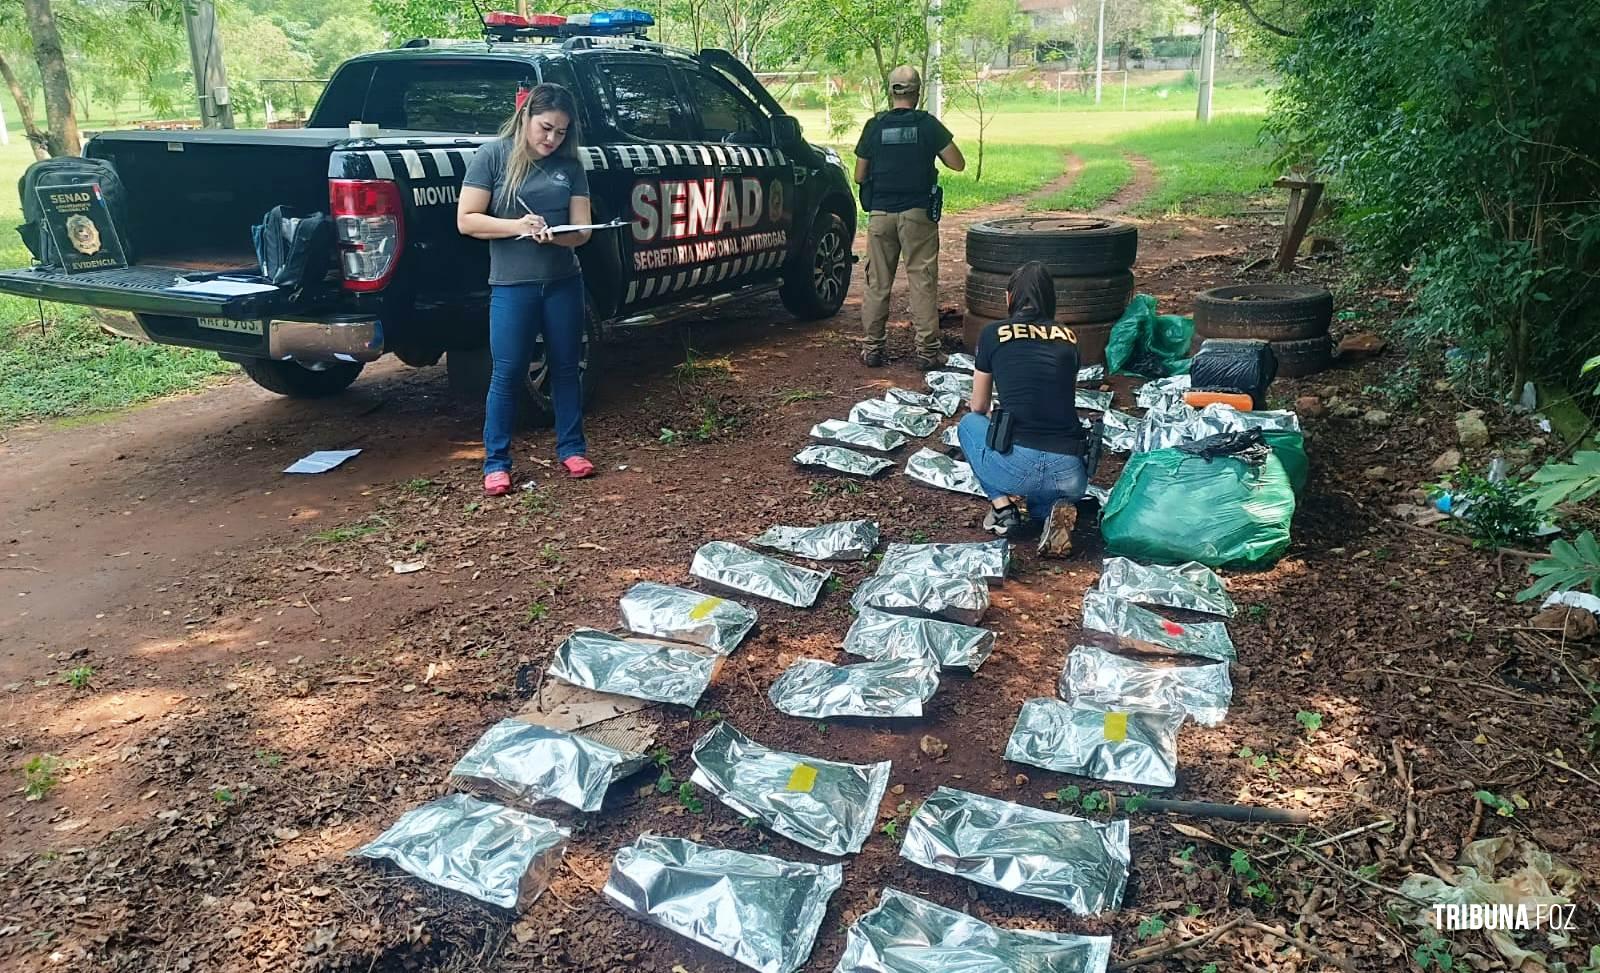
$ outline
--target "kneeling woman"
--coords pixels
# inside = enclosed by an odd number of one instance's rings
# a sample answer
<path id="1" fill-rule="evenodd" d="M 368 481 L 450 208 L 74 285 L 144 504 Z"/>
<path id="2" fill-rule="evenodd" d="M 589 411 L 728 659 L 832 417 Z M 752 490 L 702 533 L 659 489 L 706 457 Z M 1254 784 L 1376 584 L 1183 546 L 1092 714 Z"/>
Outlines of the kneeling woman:
<path id="1" fill-rule="evenodd" d="M 490 242 L 490 345 L 493 363 L 484 428 L 484 493 L 495 497 L 511 489 L 511 438 L 515 420 L 517 389 L 526 380 L 536 338 L 542 335 L 555 418 L 557 457 L 571 477 L 587 477 L 593 473 L 582 430 L 583 397 L 580 367 L 584 334 L 585 290 L 574 249 L 589 240 L 589 231 L 553 234 L 551 226 L 591 223 L 588 180 L 577 154 L 580 138 L 573 94 L 557 84 L 535 86 L 502 129 L 501 138 L 478 149 L 467 169 L 458 204 L 458 231 Z"/>
<path id="2" fill-rule="evenodd" d="M 1021 266 L 1010 277 L 1007 288 L 1009 318 L 985 326 L 976 349 L 971 411 L 957 426 L 961 448 L 992 505 L 983 527 L 1000 536 L 1016 536 L 1025 525 L 1017 500 L 1025 501 L 1029 516 L 1043 522 L 1039 553 L 1058 557 L 1070 552 L 1070 532 L 1076 520 L 1076 503 L 1086 491 L 1086 432 L 1075 409 L 1075 383 L 1080 358 L 1072 329 L 1055 322 L 1055 292 L 1052 278 L 1043 264 L 1036 261 Z M 996 397 L 1000 404 L 990 411 Z"/>

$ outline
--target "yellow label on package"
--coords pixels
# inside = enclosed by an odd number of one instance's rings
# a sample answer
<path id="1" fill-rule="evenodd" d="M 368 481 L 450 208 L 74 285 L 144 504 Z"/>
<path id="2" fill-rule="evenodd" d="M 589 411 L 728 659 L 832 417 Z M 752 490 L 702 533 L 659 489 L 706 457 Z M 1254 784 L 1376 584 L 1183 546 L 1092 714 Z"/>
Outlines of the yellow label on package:
<path id="1" fill-rule="evenodd" d="M 725 600 L 717 597 L 708 597 L 693 607 L 688 616 L 695 621 L 703 620 L 711 614 Z"/>
<path id="2" fill-rule="evenodd" d="M 793 769 L 787 784 L 787 790 L 794 792 L 808 793 L 813 789 L 817 775 L 817 768 L 804 764 L 799 764 Z"/>
<path id="3" fill-rule="evenodd" d="M 1125 741 L 1127 734 L 1128 712 L 1113 712 L 1104 713 L 1103 733 L 1106 741 L 1118 742 Z"/>

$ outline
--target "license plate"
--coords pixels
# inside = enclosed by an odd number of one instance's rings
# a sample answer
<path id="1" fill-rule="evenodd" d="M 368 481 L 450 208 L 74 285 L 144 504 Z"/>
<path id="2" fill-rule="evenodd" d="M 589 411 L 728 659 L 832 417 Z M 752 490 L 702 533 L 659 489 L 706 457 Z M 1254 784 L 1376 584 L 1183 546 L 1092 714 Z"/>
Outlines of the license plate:
<path id="1" fill-rule="evenodd" d="M 212 330 L 254 335 L 264 335 L 265 324 L 264 320 L 239 320 L 219 318 L 199 317 L 197 321 L 199 327 Z"/>

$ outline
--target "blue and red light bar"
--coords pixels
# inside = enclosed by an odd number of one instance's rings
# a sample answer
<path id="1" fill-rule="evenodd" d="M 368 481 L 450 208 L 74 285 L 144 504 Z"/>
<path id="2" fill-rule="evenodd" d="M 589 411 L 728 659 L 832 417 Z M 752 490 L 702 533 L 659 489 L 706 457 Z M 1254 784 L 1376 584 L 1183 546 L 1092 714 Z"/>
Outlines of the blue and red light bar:
<path id="1" fill-rule="evenodd" d="M 645 29 L 655 25 L 654 17 L 647 12 L 634 9 L 620 8 L 567 16 L 546 13 L 526 16 L 503 11 L 496 11 L 485 14 L 483 20 L 486 33 L 498 39 L 513 39 L 531 37 L 551 38 L 581 36 L 643 36 Z"/>

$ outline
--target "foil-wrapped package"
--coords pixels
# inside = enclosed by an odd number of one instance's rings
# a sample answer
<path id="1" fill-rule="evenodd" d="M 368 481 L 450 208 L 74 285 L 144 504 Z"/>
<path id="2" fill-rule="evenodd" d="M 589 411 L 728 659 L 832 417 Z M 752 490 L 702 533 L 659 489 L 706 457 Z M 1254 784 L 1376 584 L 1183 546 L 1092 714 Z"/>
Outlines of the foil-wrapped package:
<path id="1" fill-rule="evenodd" d="M 1102 419 L 1102 439 L 1105 449 L 1114 452 L 1132 452 L 1136 432 L 1141 420 L 1116 410 L 1107 410 Z"/>
<path id="2" fill-rule="evenodd" d="M 358 857 L 387 860 L 420 879 L 470 896 L 484 902 L 507 909 L 526 909 L 547 887 L 564 854 L 570 831 L 553 821 L 459 793 L 447 795 L 408 812 L 375 840 L 351 853 Z"/>
<path id="3" fill-rule="evenodd" d="M 971 626 L 978 624 L 989 605 L 988 587 L 982 579 L 947 575 L 897 574 L 880 573 L 862 582 L 852 597 L 852 606 L 859 612 L 871 608 L 891 613 L 943 620 Z"/>
<path id="4" fill-rule="evenodd" d="M 580 628 L 557 647 L 548 670 L 550 674 L 582 688 L 647 700 L 687 706 L 693 706 L 705 691 L 721 662 L 720 657 L 695 651 L 690 648 L 640 640 L 627 640 L 595 629 Z"/>
<path id="5" fill-rule="evenodd" d="M 1091 646 L 1076 646 L 1069 655 L 1058 686 L 1058 693 L 1067 700 L 1085 699 L 1143 709 L 1178 709 L 1202 725 L 1213 726 L 1224 720 L 1231 700 L 1232 688 L 1228 664 L 1224 662 L 1190 666 L 1131 659 Z"/>
<path id="6" fill-rule="evenodd" d="M 1153 409 L 1148 412 L 1135 432 L 1132 451 L 1136 453 L 1171 447 L 1221 434 L 1251 429 L 1300 431 L 1300 426 L 1297 415 L 1291 411 L 1240 411 L 1222 403 L 1213 403 L 1198 411 L 1181 403 L 1169 409 Z"/>
<path id="7" fill-rule="evenodd" d="M 1113 398 L 1113 392 L 1107 391 L 1086 390 L 1081 388 L 1075 388 L 1075 408 L 1092 411 L 1105 412 L 1109 409 Z"/>
<path id="8" fill-rule="evenodd" d="M 793 458 L 794 464 L 806 468 L 819 468 L 850 475 L 872 478 L 890 469 L 894 464 L 889 460 L 868 455 L 845 447 L 813 444 L 803 448 Z"/>
<path id="9" fill-rule="evenodd" d="M 695 552 L 690 574 L 711 584 L 801 608 L 810 607 L 815 603 L 831 571 L 820 572 L 802 568 L 748 550 L 730 542 L 714 541 L 703 545 Z"/>
<path id="10" fill-rule="evenodd" d="M 954 371 L 971 372 L 975 371 L 975 359 L 971 354 L 963 353 L 955 353 L 948 356 L 945 365 L 946 369 Z"/>
<path id="11" fill-rule="evenodd" d="M 1099 823 L 941 786 L 918 809 L 907 826 L 900 856 L 920 866 L 1019 894 L 1056 902 L 1083 916 L 1118 908 L 1130 865 L 1129 826 L 1126 819 Z"/>
<path id="12" fill-rule="evenodd" d="M 923 393 L 891 386 L 886 392 L 884 397 L 885 401 L 914 406 L 941 413 L 947 417 L 952 416 L 961 408 L 962 400 L 960 396 L 949 392 Z"/>
<path id="13" fill-rule="evenodd" d="M 1105 487 L 1094 484 L 1087 484 L 1084 496 L 1095 500 L 1103 510 L 1109 499 L 1109 490 Z"/>
<path id="14" fill-rule="evenodd" d="M 1010 561 L 1010 548 L 1005 538 L 986 542 L 950 543 L 890 543 L 878 570 L 879 574 L 931 574 L 976 577 L 997 581 L 1004 580 Z"/>
<path id="15" fill-rule="evenodd" d="M 878 906 L 858 919 L 848 930 L 844 953 L 833 973 L 1059 973 L 1106 973 L 1112 938 L 1010 929 L 990 925 L 969 915 L 890 888 L 883 889 Z"/>
<path id="16" fill-rule="evenodd" d="M 1080 367 L 1075 378 L 1078 384 L 1086 384 L 1103 382 L 1105 378 L 1105 366 L 1101 364 L 1094 364 Z"/>
<path id="17" fill-rule="evenodd" d="M 945 428 L 941 434 L 940 441 L 943 446 L 960 448 L 957 425 L 950 425 Z"/>
<path id="18" fill-rule="evenodd" d="M 879 399 L 870 399 L 859 402 L 851 408 L 848 418 L 850 422 L 890 429 L 915 437 L 924 437 L 934 432 L 942 420 L 940 413 L 914 406 L 904 405 Z"/>
<path id="19" fill-rule="evenodd" d="M 934 695 L 939 683 L 939 666 L 934 660 L 924 659 L 893 659 L 843 666 L 819 660 L 801 659 L 780 675 L 769 690 L 769 699 L 779 711 L 791 716 L 816 719 L 835 717 L 921 717 L 923 705 Z"/>
<path id="20" fill-rule="evenodd" d="M 1083 627 L 1146 643 L 1176 653 L 1230 662 L 1236 658 L 1236 651 L 1223 622 L 1197 622 L 1180 624 L 1122 598 L 1092 588 L 1083 595 Z"/>
<path id="21" fill-rule="evenodd" d="M 755 625 L 758 616 L 754 610 L 733 601 L 687 589 L 650 582 L 639 582 L 625 593 L 620 602 L 622 626 L 635 634 L 704 646 L 722 655 L 731 654 Z"/>
<path id="22" fill-rule="evenodd" d="M 1197 562 L 1191 562 L 1175 567 L 1143 565 L 1123 557 L 1105 558 L 1096 589 L 1134 602 L 1188 610 L 1230 617 L 1237 613 L 1237 608 L 1227 593 L 1224 581 L 1209 568 Z"/>
<path id="23" fill-rule="evenodd" d="M 815 865 L 700 845 L 685 839 L 645 834 L 617 852 L 603 894 L 618 907 L 762 973 L 792 973 L 808 960 L 830 899 L 843 882 L 840 864 Z"/>
<path id="24" fill-rule="evenodd" d="M 1177 405 L 1182 405 L 1184 396 L 1191 388 L 1191 378 L 1188 373 L 1147 381 L 1136 392 L 1136 406 L 1147 410 L 1168 408 Z"/>
<path id="25" fill-rule="evenodd" d="M 457 786 L 531 804 L 554 799 L 582 811 L 599 811 L 611 783 L 641 769 L 649 759 L 643 754 L 623 751 L 562 730 L 539 726 L 515 719 L 504 719 L 487 730 L 451 770 L 451 782 Z"/>
<path id="26" fill-rule="evenodd" d="M 869 607 L 861 610 L 845 636 L 843 651 L 872 660 L 895 659 L 932 659 L 945 668 L 959 668 L 975 673 L 992 652 L 995 638 L 994 633 L 986 629 L 955 623 L 888 613 Z"/>
<path id="27" fill-rule="evenodd" d="M 963 400 L 970 398 L 973 388 L 973 376 L 967 373 L 952 371 L 928 371 L 925 376 L 926 383 L 929 389 L 936 392 L 954 392 Z"/>
<path id="28" fill-rule="evenodd" d="M 720 722 L 694 745 L 692 783 L 708 791 L 739 814 L 756 819 L 775 832 L 822 853 L 838 855 L 858 853 L 873 830 L 891 770 L 890 761 L 861 765 L 829 761 L 767 748 L 746 737 L 726 722 Z"/>
<path id="29" fill-rule="evenodd" d="M 1176 784 L 1177 736 L 1185 715 L 1177 709 L 1142 709 L 1081 699 L 1069 703 L 1053 698 L 1033 698 L 1025 702 L 1006 748 L 1005 759 L 1048 769 L 1101 780 L 1157 787 L 1170 787 Z"/>
<path id="30" fill-rule="evenodd" d="M 909 479 L 938 488 L 980 497 L 985 495 L 969 463 L 957 460 L 924 447 L 909 458 L 904 472 Z"/>
<path id="31" fill-rule="evenodd" d="M 813 426 L 809 433 L 810 437 L 826 444 L 879 452 L 890 452 L 904 445 L 908 441 L 905 435 L 890 429 L 841 420 L 830 419 Z"/>
<path id="32" fill-rule="evenodd" d="M 877 546 L 879 539 L 879 526 L 871 520 L 856 520 L 823 524 L 811 527 L 783 526 L 771 527 L 750 541 L 753 545 L 812 560 L 858 561 L 865 560 Z"/>

